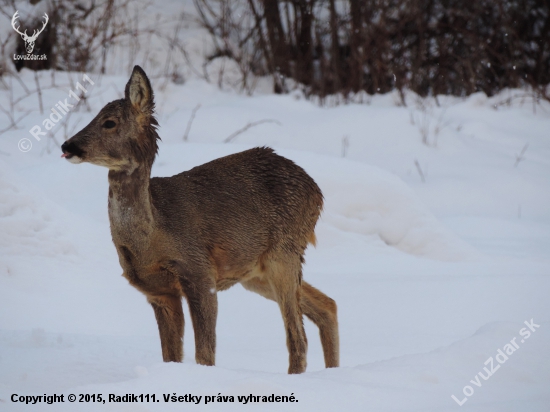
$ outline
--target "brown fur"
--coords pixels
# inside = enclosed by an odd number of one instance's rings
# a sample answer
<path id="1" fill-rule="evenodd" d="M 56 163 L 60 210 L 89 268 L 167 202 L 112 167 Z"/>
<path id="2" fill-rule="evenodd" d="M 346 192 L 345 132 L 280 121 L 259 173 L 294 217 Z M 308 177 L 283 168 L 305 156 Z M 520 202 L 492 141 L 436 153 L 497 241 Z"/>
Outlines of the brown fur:
<path id="1" fill-rule="evenodd" d="M 126 87 L 126 98 L 107 104 L 90 124 L 62 145 L 62 149 L 68 160 L 74 163 L 86 162 L 109 167 L 109 214 L 112 236 L 124 275 L 132 285 L 145 294 L 154 311 L 158 325 L 164 361 L 182 361 L 183 315 L 180 298 L 187 298 L 195 334 L 196 360 L 198 364 L 215 365 L 217 303 L 216 292 L 240 283 L 246 288 L 278 303 L 284 320 L 289 354 L 289 373 L 300 373 L 306 370 L 307 343 L 302 318 L 303 313 L 319 326 L 326 367 L 337 367 L 339 362 L 338 331 L 336 305 L 334 301 L 302 280 L 303 255 L 308 243 L 315 243 L 314 229 L 323 205 L 323 198 L 320 189 L 309 175 L 292 161 L 277 155 L 270 148 L 256 148 L 218 159 L 171 177 L 163 178 L 150 178 L 151 167 L 157 152 L 157 123 L 153 116 L 154 104 L 151 86 L 143 70 L 136 66 Z"/>

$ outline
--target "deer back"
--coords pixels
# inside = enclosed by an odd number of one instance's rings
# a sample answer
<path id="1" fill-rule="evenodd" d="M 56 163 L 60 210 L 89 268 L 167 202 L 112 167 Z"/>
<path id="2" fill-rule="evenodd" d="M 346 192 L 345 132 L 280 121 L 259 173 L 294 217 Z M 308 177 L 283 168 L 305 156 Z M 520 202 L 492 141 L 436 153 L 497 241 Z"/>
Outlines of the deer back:
<path id="1" fill-rule="evenodd" d="M 153 204 L 158 212 L 161 227 L 172 235 L 187 253 L 220 248 L 244 261 L 250 260 L 267 251 L 284 251 L 301 255 L 312 237 L 315 225 L 321 211 L 323 202 L 321 191 L 311 177 L 300 167 L 291 161 L 276 154 L 270 148 L 256 148 L 212 161 L 172 177 L 151 179 L 151 193 Z"/>

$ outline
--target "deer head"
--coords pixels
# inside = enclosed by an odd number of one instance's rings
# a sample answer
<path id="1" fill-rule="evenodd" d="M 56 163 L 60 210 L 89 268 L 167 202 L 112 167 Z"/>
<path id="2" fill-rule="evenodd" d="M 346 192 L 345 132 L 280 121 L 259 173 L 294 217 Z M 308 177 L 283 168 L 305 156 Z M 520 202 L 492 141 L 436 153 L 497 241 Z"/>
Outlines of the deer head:
<path id="1" fill-rule="evenodd" d="M 19 29 L 20 25 L 16 27 L 15 26 L 16 21 L 18 17 L 18 12 L 17 10 L 13 17 L 11 22 L 14 30 L 19 34 L 20 34 L 25 43 L 25 47 L 28 54 L 32 53 L 35 45 L 35 42 L 38 36 L 45 28 L 49 20 L 48 16 L 45 12 L 44 16 L 45 20 L 43 23 L 43 27 L 39 30 L 34 30 L 32 36 L 27 36 L 26 31 L 22 33 Z"/>
<path id="2" fill-rule="evenodd" d="M 141 165 L 151 166 L 158 150 L 157 141 L 159 137 L 155 130 L 158 124 L 154 116 L 154 97 L 150 82 L 145 73 L 139 66 L 135 66 L 132 75 L 125 88 L 125 98 L 108 103 L 88 125 L 62 145 L 63 157 L 75 164 L 86 162 L 107 167 L 112 170 L 123 171 L 130 171 Z"/>

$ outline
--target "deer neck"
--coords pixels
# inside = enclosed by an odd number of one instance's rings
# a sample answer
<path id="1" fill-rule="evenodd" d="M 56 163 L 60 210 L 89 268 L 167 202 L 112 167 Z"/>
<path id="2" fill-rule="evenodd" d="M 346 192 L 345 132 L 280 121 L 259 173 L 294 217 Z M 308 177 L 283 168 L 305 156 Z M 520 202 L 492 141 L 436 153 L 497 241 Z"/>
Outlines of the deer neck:
<path id="1" fill-rule="evenodd" d="M 154 228 L 154 212 L 149 187 L 151 167 L 141 165 L 132 171 L 109 171 L 109 196 L 108 207 L 111 230 L 113 240 L 117 246 L 123 245 L 129 247 L 137 252 L 148 247 Z"/>

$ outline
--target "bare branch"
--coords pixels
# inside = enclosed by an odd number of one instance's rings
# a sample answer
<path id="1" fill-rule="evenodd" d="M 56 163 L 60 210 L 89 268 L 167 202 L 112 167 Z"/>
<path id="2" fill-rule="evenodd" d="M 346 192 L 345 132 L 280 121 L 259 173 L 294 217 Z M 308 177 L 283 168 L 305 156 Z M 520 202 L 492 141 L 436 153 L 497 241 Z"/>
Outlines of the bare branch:
<path id="1" fill-rule="evenodd" d="M 242 128 L 233 133 L 225 139 L 223 141 L 224 143 L 228 143 L 231 141 L 240 134 L 244 133 L 245 132 L 252 127 L 265 123 L 274 123 L 280 125 L 282 124 L 278 121 L 273 119 L 264 119 L 254 122 L 248 123 Z"/>
<path id="2" fill-rule="evenodd" d="M 425 182 L 425 176 L 423 172 L 417 159 L 415 159 L 414 162 L 417 170 L 421 178 L 421 180 L 424 184 Z"/>
<path id="3" fill-rule="evenodd" d="M 517 167 L 522 160 L 524 160 L 524 155 L 526 151 L 529 146 L 529 143 L 526 143 L 519 154 L 516 155 L 516 161 L 514 165 L 514 167 Z"/>
<path id="4" fill-rule="evenodd" d="M 200 109 L 201 105 L 200 102 L 192 111 L 191 115 L 186 128 L 183 138 L 184 141 L 188 141 L 188 136 L 194 119 L 197 111 Z"/>
<path id="5" fill-rule="evenodd" d="M 345 135 L 342 139 L 342 157 L 346 157 L 348 149 L 349 149 L 349 136 Z"/>

